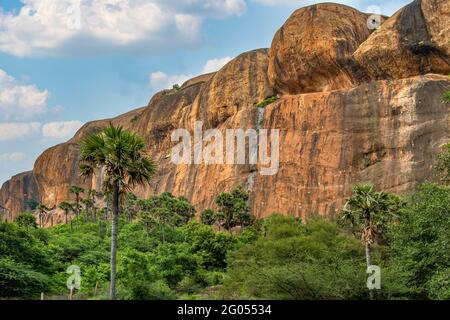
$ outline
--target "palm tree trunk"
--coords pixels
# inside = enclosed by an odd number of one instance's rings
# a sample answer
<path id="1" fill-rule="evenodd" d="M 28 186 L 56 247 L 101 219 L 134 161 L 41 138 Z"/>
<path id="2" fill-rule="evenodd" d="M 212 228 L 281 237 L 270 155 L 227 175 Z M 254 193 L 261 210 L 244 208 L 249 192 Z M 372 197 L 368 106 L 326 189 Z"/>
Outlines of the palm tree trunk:
<path id="1" fill-rule="evenodd" d="M 368 268 L 372 265 L 371 248 L 370 244 L 369 239 L 365 239 L 365 252 L 367 268 Z M 364 219 L 365 231 L 366 229 L 367 231 L 371 224 L 371 219 L 370 212 L 367 212 L 365 215 Z M 369 292 L 369 299 L 372 300 L 373 300 L 373 292 L 371 289 Z"/>
<path id="2" fill-rule="evenodd" d="M 368 238 L 365 239 L 365 251 L 367 267 L 370 267 L 372 264 L 371 254 L 371 250 L 370 243 Z M 365 230 L 368 230 L 371 225 L 371 217 L 370 212 L 365 212 L 364 217 L 364 224 Z"/>
<path id="3" fill-rule="evenodd" d="M 367 267 L 371 266 L 372 265 L 371 252 L 371 248 L 369 243 L 366 243 L 365 246 L 365 251 Z"/>
<path id="4" fill-rule="evenodd" d="M 110 262 L 111 266 L 110 285 L 110 299 L 115 301 L 116 297 L 116 257 L 117 245 L 118 227 L 119 205 L 119 187 L 118 182 L 114 182 L 113 190 L 112 217 L 111 243 L 111 258 Z"/>
<path id="5" fill-rule="evenodd" d="M 79 212 L 79 196 L 77 193 L 76 198 L 76 206 L 75 210 L 76 220 L 77 228 L 79 225 L 79 220 L 78 222 Z"/>

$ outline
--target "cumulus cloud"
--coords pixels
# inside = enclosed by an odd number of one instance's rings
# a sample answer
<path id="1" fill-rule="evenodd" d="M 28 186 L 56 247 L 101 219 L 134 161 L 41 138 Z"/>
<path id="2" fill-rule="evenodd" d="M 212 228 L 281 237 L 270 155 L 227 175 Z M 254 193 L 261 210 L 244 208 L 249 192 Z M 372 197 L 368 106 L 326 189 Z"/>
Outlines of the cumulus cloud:
<path id="1" fill-rule="evenodd" d="M 22 122 L 0 123 L 0 141 L 10 141 L 34 137 L 43 137 L 45 138 L 62 140 L 71 138 L 82 125 L 81 121 L 72 120 L 74 121 L 49 122 L 49 123 L 42 124 L 38 122 Z"/>
<path id="2" fill-rule="evenodd" d="M 17 11 L 6 12 L 0 10 L 0 51 L 21 57 L 39 55 L 52 55 L 73 53 L 75 51 L 85 51 L 89 53 L 95 53 L 101 48 L 114 48 L 118 49 L 138 47 L 142 50 L 151 50 L 156 47 L 173 46 L 174 42 L 180 45 L 197 40 L 201 29 L 202 22 L 208 18 L 223 18 L 244 13 L 246 9 L 245 0 L 94 0 L 22 0 L 23 6 Z"/>
<path id="3" fill-rule="evenodd" d="M 191 74 L 180 74 L 170 75 L 166 73 L 161 71 L 157 71 L 150 74 L 150 87 L 156 90 L 160 90 L 165 89 L 172 88 L 172 86 L 176 84 L 181 85 L 186 81 L 196 76 Z M 225 57 L 223 58 L 219 58 L 208 60 L 205 64 L 202 69 L 201 74 L 205 74 L 218 71 L 233 58 L 229 57 Z"/>
<path id="4" fill-rule="evenodd" d="M 61 140 L 70 138 L 81 128 L 82 124 L 80 121 L 66 121 L 62 122 L 53 122 L 47 123 L 42 126 L 42 134 L 44 138 L 56 139 Z"/>
<path id="5" fill-rule="evenodd" d="M 282 5 L 294 5 L 300 7 L 298 8 L 305 6 L 315 4 L 320 2 L 322 1 L 312 0 L 250 0 L 253 2 L 260 4 L 269 6 Z M 353 6 L 354 6 L 362 2 L 361 0 L 336 0 L 332 2 Z"/>
<path id="6" fill-rule="evenodd" d="M 225 58 L 220 58 L 208 60 L 204 66 L 202 72 L 204 74 L 205 74 L 218 71 L 219 70 L 225 65 L 233 59 L 230 57 L 223 57 Z"/>
<path id="7" fill-rule="evenodd" d="M 9 75 L 3 70 L 0 69 L 0 110 L 3 117 L 7 119 L 12 118 L 27 118 L 35 115 L 44 113 L 46 110 L 49 93 L 47 90 L 40 90 L 34 85 L 24 84 Z"/>
<path id="8" fill-rule="evenodd" d="M 0 123 L 0 141 L 6 141 L 29 137 L 40 133 L 41 128 L 41 124 L 37 122 L 31 122 L 29 123 Z"/>
<path id="9" fill-rule="evenodd" d="M 181 85 L 192 77 L 191 75 L 182 75 L 184 74 L 176 75 L 169 75 L 161 71 L 156 71 L 158 72 L 151 73 L 150 76 L 150 85 L 153 89 L 160 90 L 169 88 L 173 88 L 171 87 L 176 84 Z"/>
<path id="10" fill-rule="evenodd" d="M 0 154 L 0 162 L 12 162 L 21 161 L 25 159 L 25 154 L 20 152 L 15 152 L 13 153 L 8 153 Z"/>

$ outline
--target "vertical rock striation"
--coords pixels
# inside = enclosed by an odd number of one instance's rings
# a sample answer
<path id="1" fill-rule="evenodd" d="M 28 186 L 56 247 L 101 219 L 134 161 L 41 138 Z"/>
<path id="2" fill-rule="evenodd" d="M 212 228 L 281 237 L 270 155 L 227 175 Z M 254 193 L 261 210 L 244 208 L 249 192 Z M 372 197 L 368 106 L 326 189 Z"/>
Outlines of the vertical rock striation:
<path id="1" fill-rule="evenodd" d="M 450 106 L 442 101 L 443 92 L 448 91 L 450 21 L 449 0 L 417 0 L 386 20 L 379 29 L 373 32 L 367 26 L 368 15 L 338 4 L 320 4 L 297 10 L 276 34 L 271 48 L 251 51 L 238 56 L 217 72 L 189 80 L 178 90 L 165 90 L 156 94 L 147 106 L 109 120 L 101 120 L 86 124 L 69 142 L 48 149 L 37 159 L 33 171 L 16 176 L 2 186 L 0 193 L 0 204 L 16 214 L 24 210 L 26 199 L 34 199 L 55 208 L 60 202 L 71 198 L 67 191 L 70 185 L 99 189 L 102 183 L 101 173 L 89 180 L 82 180 L 78 173 L 80 139 L 88 133 L 98 131 L 110 122 L 121 125 L 145 138 L 150 153 L 160 166 L 150 188 L 134 190 L 142 197 L 167 191 L 187 198 L 200 210 L 214 205 L 214 197 L 241 184 L 251 192 L 251 205 L 256 216 L 266 217 L 275 212 L 305 217 L 314 213 L 331 216 L 342 206 L 353 184 L 371 181 L 384 190 L 404 194 L 414 189 L 417 184 L 433 177 L 434 154 L 450 139 Z M 174 165 L 169 157 L 175 144 L 170 140 L 173 130 L 181 128 L 193 132 L 195 121 L 203 121 L 203 130 L 218 129 L 224 134 L 227 129 L 280 129 L 280 169 L 274 176 L 263 176 L 258 173 L 260 166 L 223 164 Z M 277 93 L 279 100 L 263 109 L 255 107 L 258 103 Z"/>

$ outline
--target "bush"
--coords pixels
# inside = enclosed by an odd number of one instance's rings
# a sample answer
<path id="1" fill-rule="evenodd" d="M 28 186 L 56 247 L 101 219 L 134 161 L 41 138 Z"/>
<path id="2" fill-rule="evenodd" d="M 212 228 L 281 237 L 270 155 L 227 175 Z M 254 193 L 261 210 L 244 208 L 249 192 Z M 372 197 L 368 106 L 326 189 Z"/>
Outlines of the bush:
<path id="1" fill-rule="evenodd" d="M 204 225 L 192 222 L 180 230 L 184 234 L 185 242 L 190 244 L 192 252 L 200 257 L 202 266 L 207 269 L 218 269 L 223 270 L 226 266 L 226 258 L 227 254 L 234 246 L 236 242 L 235 238 L 229 234 L 222 232 L 215 232 L 211 226 Z"/>
<path id="2" fill-rule="evenodd" d="M 406 214 L 402 215 L 398 224 L 394 225 L 390 233 L 391 247 L 391 252 L 393 263 L 398 270 L 405 285 L 417 294 L 416 298 L 434 298 L 446 296 L 445 288 L 441 290 L 437 284 L 438 281 L 446 281 L 442 276 L 442 272 L 450 269 L 450 188 L 432 183 L 424 183 L 411 198 L 406 209 Z"/>
<path id="3" fill-rule="evenodd" d="M 37 228 L 37 226 L 36 219 L 32 213 L 24 213 L 20 214 L 16 217 L 15 222 L 19 227 L 30 228 Z"/>
<path id="4" fill-rule="evenodd" d="M 32 298 L 37 296 L 42 292 L 47 291 L 50 285 L 50 281 L 49 277 L 42 273 L 34 271 L 29 266 L 18 263 L 7 257 L 2 257 L 0 260 L 0 297 L 19 297 Z"/>
<path id="5" fill-rule="evenodd" d="M 269 97 L 264 100 L 256 105 L 256 107 L 260 108 L 264 108 L 269 105 L 275 102 L 279 99 L 277 96 L 271 96 L 273 97 Z"/>
<path id="6" fill-rule="evenodd" d="M 199 269 L 201 261 L 200 257 L 192 253 L 189 244 L 185 243 L 166 243 L 160 245 L 150 256 L 151 266 L 155 269 L 152 269 L 165 280 L 171 288 L 175 287 L 181 280 L 187 276 L 196 276 Z"/>
<path id="7" fill-rule="evenodd" d="M 229 271 L 225 278 L 222 294 L 224 298 L 261 299 L 351 299 L 367 297 L 368 293 L 365 287 L 365 268 L 363 258 L 363 248 L 359 241 L 351 238 L 345 234 L 334 224 L 322 219 L 312 219 L 305 226 L 294 218 L 273 216 L 266 223 L 266 232 L 252 244 L 245 246 L 232 255 Z"/>

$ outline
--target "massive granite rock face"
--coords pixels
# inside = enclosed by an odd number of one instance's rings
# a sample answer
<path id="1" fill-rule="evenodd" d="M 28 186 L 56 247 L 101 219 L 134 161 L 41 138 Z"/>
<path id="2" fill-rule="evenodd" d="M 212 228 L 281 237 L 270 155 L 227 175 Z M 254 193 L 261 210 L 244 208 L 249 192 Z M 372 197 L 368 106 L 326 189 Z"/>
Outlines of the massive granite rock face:
<path id="1" fill-rule="evenodd" d="M 301 216 L 306 216 L 312 213 L 333 214 L 340 209 L 354 184 L 372 181 L 379 189 L 401 194 L 413 190 L 417 183 L 433 177 L 433 166 L 435 154 L 439 151 L 441 146 L 449 140 L 450 126 L 449 105 L 442 102 L 442 94 L 450 84 L 446 76 L 429 75 L 397 80 L 372 82 L 352 89 L 329 92 L 287 96 L 266 109 L 263 127 L 280 128 L 282 132 L 280 143 L 280 172 L 273 176 L 258 176 L 253 191 L 255 198 L 253 205 L 255 213 L 260 216 L 266 216 L 273 212 L 289 213 Z"/>
<path id="2" fill-rule="evenodd" d="M 274 37 L 270 51 L 270 60 L 268 72 L 271 83 L 278 92 L 284 94 L 293 94 L 326 91 L 353 87 L 357 83 L 365 80 L 365 75 L 352 59 L 352 55 L 371 33 L 367 23 L 369 16 L 354 9 L 346 6 L 330 3 L 325 3 L 311 6 L 297 10 L 287 21 Z"/>
<path id="3" fill-rule="evenodd" d="M 38 158 L 33 171 L 12 178 L 0 190 L 0 203 L 16 214 L 25 209 L 25 199 L 37 199 L 51 208 L 72 197 L 68 193 L 69 186 L 75 184 L 87 188 L 101 188 L 103 178 L 100 172 L 91 179 L 81 179 L 78 174 L 79 142 L 87 133 L 98 131 L 110 122 L 121 125 L 145 138 L 149 152 L 159 165 L 159 170 L 150 187 L 135 190 L 141 197 L 168 191 L 187 198 L 200 210 L 214 205 L 214 197 L 241 184 L 251 193 L 251 205 L 256 216 L 265 217 L 275 212 L 307 216 L 313 213 L 332 214 L 341 207 L 353 184 L 371 181 L 384 190 L 403 194 L 409 192 L 420 182 L 433 177 L 434 155 L 450 137 L 449 105 L 442 101 L 443 93 L 450 88 L 448 77 L 448 1 L 425 0 L 414 3 L 387 20 L 380 29 L 372 33 L 367 27 L 367 15 L 345 6 L 330 4 L 311 6 L 294 13 L 276 35 L 271 50 L 261 49 L 242 54 L 215 73 L 200 76 L 188 81 L 178 90 L 165 90 L 156 94 L 146 107 L 137 109 L 113 119 L 88 123 L 68 142 L 49 149 Z M 280 129 L 280 166 L 276 175 L 264 176 L 259 174 L 260 165 L 185 164 L 176 166 L 170 159 L 171 149 L 177 144 L 170 140 L 173 129 L 186 129 L 192 132 L 196 121 L 203 121 L 203 130 L 215 128 L 224 133 L 226 129 Z M 264 109 L 255 107 L 258 103 L 275 94 L 279 95 L 279 100 Z M 432 49 L 418 57 L 414 48 L 423 48 L 427 45 Z M 422 37 L 426 32 L 430 40 L 425 46 Z"/>
<path id="4" fill-rule="evenodd" d="M 366 71 L 372 79 L 397 79 L 409 77 L 419 74 L 431 73 L 450 74 L 450 2 L 446 0 L 416 0 L 399 11 L 389 19 L 361 45 L 354 54 L 355 59 Z"/>
<path id="5" fill-rule="evenodd" d="M 16 214 L 28 209 L 27 206 L 27 200 L 33 200 L 40 199 L 39 189 L 36 180 L 32 171 L 25 172 L 12 177 L 9 181 L 5 182 L 0 190 L 0 205 L 7 210 L 3 213 L 7 214 L 3 218 L 9 221 L 13 219 Z"/>

